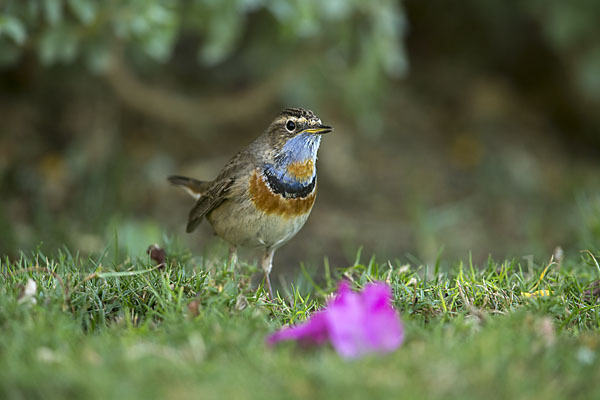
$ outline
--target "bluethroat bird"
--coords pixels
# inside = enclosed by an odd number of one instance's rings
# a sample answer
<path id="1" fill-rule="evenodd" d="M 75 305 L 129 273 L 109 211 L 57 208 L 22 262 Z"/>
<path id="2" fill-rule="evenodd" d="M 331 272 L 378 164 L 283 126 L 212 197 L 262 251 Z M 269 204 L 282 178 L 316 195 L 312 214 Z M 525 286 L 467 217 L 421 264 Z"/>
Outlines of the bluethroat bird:
<path id="1" fill-rule="evenodd" d="M 270 298 L 274 298 L 269 277 L 274 252 L 293 237 L 302 228 L 312 209 L 317 193 L 316 159 L 322 135 L 333 131 L 332 127 L 324 125 L 312 111 L 300 108 L 288 108 L 279 113 L 263 134 L 234 156 L 213 181 L 203 181 L 181 176 L 169 176 L 168 181 L 186 190 L 197 201 L 189 213 L 187 232 L 191 232 L 200 224 L 204 217 L 210 222 L 215 233 L 230 244 L 230 263 L 235 264 L 237 246 L 260 248 L 265 249 L 261 264 Z"/>

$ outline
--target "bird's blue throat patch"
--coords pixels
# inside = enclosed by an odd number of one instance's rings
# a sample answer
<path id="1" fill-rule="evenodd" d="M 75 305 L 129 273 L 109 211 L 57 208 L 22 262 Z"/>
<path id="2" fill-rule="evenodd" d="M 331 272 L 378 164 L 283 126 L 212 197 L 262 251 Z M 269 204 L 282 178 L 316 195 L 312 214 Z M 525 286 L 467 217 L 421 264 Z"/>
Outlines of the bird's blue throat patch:
<path id="1" fill-rule="evenodd" d="M 268 186 L 274 193 L 279 194 L 286 198 L 303 198 L 308 196 L 314 191 L 316 184 L 316 175 L 314 175 L 311 181 L 307 184 L 297 182 L 295 183 L 288 183 L 271 174 L 268 169 L 264 169 L 264 173 Z"/>
<path id="2" fill-rule="evenodd" d="M 278 163 L 280 159 L 284 162 L 300 162 L 309 159 L 316 159 L 318 149 L 320 145 L 321 137 L 320 135 L 316 135 L 312 133 L 302 133 L 288 140 L 283 147 L 281 153 L 275 157 Z"/>
<path id="3" fill-rule="evenodd" d="M 267 164 L 263 172 L 269 186 L 273 192 L 281 195 L 287 198 L 292 198 L 305 197 L 312 193 L 316 185 L 316 165 L 315 167 L 317 152 L 320 144 L 321 136 L 310 133 L 304 133 L 289 139 L 283 147 L 281 153 L 275 156 L 275 164 Z"/>

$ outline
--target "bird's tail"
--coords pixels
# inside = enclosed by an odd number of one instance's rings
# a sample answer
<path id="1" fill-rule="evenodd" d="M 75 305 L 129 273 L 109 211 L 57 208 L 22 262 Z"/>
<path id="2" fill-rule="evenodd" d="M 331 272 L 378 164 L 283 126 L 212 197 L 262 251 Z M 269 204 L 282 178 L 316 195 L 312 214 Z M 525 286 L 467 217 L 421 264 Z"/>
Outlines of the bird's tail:
<path id="1" fill-rule="evenodd" d="M 168 177 L 168 181 L 173 184 L 179 186 L 183 189 L 195 199 L 198 200 L 205 192 L 210 186 L 210 182 L 202 181 L 187 177 L 181 176 L 173 175 Z"/>

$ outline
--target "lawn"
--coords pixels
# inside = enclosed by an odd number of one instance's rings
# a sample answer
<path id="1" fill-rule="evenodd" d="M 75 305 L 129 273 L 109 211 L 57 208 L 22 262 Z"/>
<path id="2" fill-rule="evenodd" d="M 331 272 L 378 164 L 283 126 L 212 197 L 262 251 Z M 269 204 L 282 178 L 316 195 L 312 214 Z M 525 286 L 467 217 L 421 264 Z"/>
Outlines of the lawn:
<path id="1" fill-rule="evenodd" d="M 123 260 L 106 254 L 84 260 L 66 250 L 51 259 L 39 253 L 0 262 L 0 399 L 46 398 L 167 398 L 174 399 L 197 398 L 423 398 L 458 399 L 481 398 L 600 398 L 600 307 L 598 303 L 599 253 L 592 251 L 528 266 L 524 260 L 489 261 L 484 265 L 472 265 L 468 260 L 449 267 L 404 264 L 360 257 L 350 266 L 338 269 L 327 266 L 310 271 L 301 268 L 290 287 L 281 288 L 279 299 L 268 301 L 260 284 L 258 267 L 242 263 L 234 272 L 222 261 L 199 259 L 167 244 L 165 265 L 159 265 L 148 256 Z M 405 343 L 391 354 L 350 361 L 340 358 L 331 347 L 305 348 L 287 342 L 271 348 L 265 345 L 265 336 L 286 324 L 300 322 L 323 305 L 341 279 L 348 279 L 357 290 L 372 280 L 386 281 L 393 289 L 395 306 L 404 321 Z"/>

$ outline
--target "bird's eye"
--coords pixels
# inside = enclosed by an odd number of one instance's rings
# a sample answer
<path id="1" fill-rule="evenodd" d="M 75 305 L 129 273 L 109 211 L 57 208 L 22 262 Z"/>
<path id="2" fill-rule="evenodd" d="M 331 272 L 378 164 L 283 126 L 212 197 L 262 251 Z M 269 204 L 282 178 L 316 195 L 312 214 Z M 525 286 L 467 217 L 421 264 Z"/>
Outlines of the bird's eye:
<path id="1" fill-rule="evenodd" d="M 288 120 L 286 124 L 286 128 L 289 132 L 293 132 L 294 131 L 296 127 L 295 123 L 291 120 Z"/>

